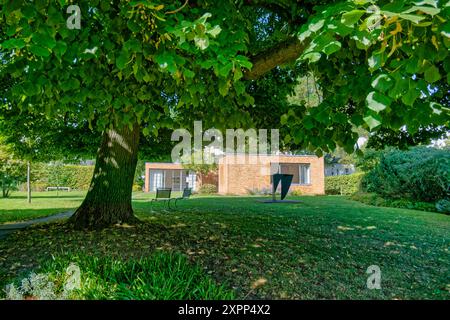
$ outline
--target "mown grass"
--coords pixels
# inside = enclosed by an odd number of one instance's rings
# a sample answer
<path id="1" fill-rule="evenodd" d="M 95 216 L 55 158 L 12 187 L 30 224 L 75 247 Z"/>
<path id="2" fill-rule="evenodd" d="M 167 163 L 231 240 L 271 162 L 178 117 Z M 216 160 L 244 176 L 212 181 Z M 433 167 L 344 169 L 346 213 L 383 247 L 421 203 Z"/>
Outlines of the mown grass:
<path id="1" fill-rule="evenodd" d="M 14 234 L 0 242 L 0 282 L 4 283 L 25 270 L 31 270 L 39 265 L 39 261 L 67 252 L 127 260 L 151 256 L 157 252 L 183 254 L 192 264 L 201 266 L 203 273 L 211 276 L 217 284 L 232 290 L 237 298 L 312 299 L 450 299 L 449 271 L 450 267 L 450 217 L 442 214 L 404 209 L 373 207 L 338 196 L 298 197 L 303 202 L 296 204 L 264 204 L 256 201 L 258 197 L 201 197 L 179 202 L 178 209 L 169 211 L 162 203 L 150 205 L 145 194 L 137 194 L 133 204 L 137 215 L 144 222 L 135 226 L 116 226 L 97 232 L 74 231 L 60 223 L 28 229 Z M 367 267 L 377 265 L 381 270 L 381 290 L 367 289 Z"/>
<path id="2" fill-rule="evenodd" d="M 57 197 L 57 193 L 52 191 L 53 192 L 32 192 L 32 203 L 27 203 L 27 196 L 25 192 L 13 192 L 9 198 L 0 198 L 0 223 L 23 221 L 47 216 L 58 213 L 64 212 L 69 210 L 73 210 L 79 206 L 84 198 L 85 192 L 72 191 L 70 192 L 64 192 L 60 191 Z"/>

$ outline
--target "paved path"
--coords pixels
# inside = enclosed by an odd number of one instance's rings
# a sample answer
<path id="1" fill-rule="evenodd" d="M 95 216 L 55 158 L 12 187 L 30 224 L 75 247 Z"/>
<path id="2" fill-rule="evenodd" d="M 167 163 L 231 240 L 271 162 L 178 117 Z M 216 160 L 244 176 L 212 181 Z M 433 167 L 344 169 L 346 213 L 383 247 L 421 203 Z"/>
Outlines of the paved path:
<path id="1" fill-rule="evenodd" d="M 0 225 L 0 239 L 4 238 L 11 233 L 16 231 L 20 229 L 23 229 L 35 224 L 51 222 L 58 220 L 65 219 L 69 217 L 73 214 L 73 211 L 69 211 L 65 212 L 49 216 L 26 221 L 17 223 L 3 224 Z"/>

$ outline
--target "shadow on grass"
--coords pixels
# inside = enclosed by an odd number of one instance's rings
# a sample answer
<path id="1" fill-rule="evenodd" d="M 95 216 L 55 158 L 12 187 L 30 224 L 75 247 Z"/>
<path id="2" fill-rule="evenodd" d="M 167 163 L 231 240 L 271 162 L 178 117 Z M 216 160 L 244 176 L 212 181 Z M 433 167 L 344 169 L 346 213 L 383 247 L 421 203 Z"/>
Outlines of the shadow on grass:
<path id="1" fill-rule="evenodd" d="M 18 223 L 35 219 L 40 218 L 51 216 L 57 214 L 75 210 L 76 206 L 72 208 L 56 208 L 34 209 L 18 209 L 4 210 L 0 210 L 0 226 L 3 224 L 7 224 Z"/>

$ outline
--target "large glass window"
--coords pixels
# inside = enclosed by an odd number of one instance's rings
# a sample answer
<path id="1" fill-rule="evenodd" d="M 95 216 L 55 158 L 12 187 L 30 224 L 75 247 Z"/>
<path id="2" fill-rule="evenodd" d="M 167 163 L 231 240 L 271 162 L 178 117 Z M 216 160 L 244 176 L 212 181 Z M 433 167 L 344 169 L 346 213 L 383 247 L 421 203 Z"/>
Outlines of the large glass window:
<path id="1" fill-rule="evenodd" d="M 300 184 L 303 185 L 311 184 L 310 169 L 310 164 L 300 164 L 299 167 L 300 180 Z"/>
<path id="2" fill-rule="evenodd" d="M 159 188 L 163 188 L 164 186 L 164 171 L 162 170 L 150 170 L 150 191 L 155 191 Z"/>

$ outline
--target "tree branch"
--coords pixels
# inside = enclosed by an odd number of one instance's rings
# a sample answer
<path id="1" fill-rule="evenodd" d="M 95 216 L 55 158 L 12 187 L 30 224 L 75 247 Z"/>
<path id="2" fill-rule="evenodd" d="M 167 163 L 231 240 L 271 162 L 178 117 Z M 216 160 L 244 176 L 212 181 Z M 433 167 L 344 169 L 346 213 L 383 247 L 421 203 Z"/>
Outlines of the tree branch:
<path id="1" fill-rule="evenodd" d="M 263 52 L 258 54 L 251 58 L 253 66 L 251 70 L 247 70 L 244 74 L 244 78 L 248 80 L 255 80 L 259 78 L 277 66 L 294 61 L 298 58 L 308 45 L 308 41 L 301 42 L 298 38 L 294 37 L 286 40 Z"/>

